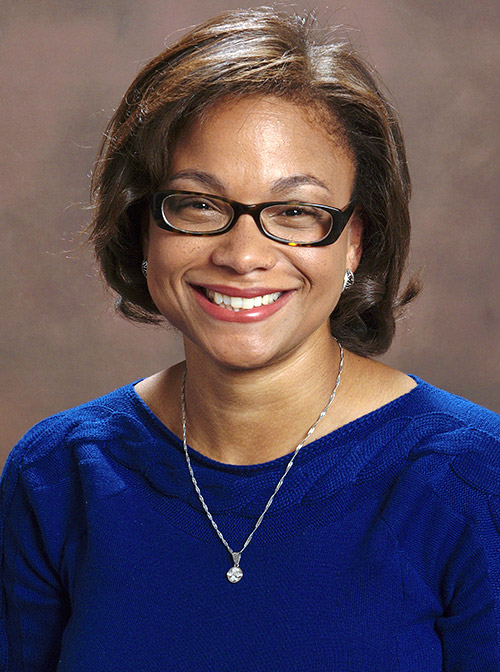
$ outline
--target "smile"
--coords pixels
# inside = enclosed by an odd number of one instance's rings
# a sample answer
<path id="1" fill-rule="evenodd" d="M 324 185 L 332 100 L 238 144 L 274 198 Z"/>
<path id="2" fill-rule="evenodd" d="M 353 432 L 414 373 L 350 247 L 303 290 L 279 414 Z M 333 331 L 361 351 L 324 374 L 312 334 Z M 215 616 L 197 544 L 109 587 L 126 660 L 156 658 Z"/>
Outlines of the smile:
<path id="1" fill-rule="evenodd" d="M 213 303 L 228 310 L 237 312 L 241 310 L 249 310 L 258 307 L 270 305 L 279 299 L 283 292 L 278 292 L 252 297 L 231 296 L 207 289 L 203 290 L 208 299 Z"/>

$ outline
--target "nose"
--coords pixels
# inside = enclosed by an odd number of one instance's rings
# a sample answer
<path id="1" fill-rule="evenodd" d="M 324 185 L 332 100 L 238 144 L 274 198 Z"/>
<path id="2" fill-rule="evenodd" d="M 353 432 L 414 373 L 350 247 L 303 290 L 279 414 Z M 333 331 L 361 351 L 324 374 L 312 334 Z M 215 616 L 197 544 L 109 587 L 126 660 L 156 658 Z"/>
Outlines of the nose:
<path id="1" fill-rule="evenodd" d="M 224 266 L 233 270 L 240 274 L 245 274 L 257 270 L 268 270 L 274 267 L 276 260 L 276 243 L 265 237 L 259 230 L 252 216 L 245 214 L 240 216 L 238 220 L 229 232 L 213 237 L 214 245 L 212 256 L 213 263 L 218 266 Z"/>

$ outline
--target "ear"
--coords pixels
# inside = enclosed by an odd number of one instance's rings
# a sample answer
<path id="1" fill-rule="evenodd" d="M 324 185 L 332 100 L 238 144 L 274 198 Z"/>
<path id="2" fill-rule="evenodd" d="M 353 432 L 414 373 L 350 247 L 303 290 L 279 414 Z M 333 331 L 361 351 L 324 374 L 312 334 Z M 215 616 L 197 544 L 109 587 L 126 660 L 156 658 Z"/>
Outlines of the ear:
<path id="1" fill-rule="evenodd" d="M 362 245 L 363 223 L 361 218 L 355 210 L 348 225 L 348 239 L 346 257 L 346 268 L 348 268 L 354 272 L 356 269 L 360 261 L 362 253 Z"/>

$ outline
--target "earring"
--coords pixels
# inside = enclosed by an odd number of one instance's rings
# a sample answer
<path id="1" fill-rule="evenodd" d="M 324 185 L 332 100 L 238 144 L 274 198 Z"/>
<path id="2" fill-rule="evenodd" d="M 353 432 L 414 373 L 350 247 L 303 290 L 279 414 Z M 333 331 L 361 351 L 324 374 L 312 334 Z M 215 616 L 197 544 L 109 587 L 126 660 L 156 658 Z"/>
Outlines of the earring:
<path id="1" fill-rule="evenodd" d="M 141 269 L 144 276 L 145 277 L 147 277 L 148 263 L 148 261 L 147 260 L 143 260 L 141 265 Z"/>
<path id="2" fill-rule="evenodd" d="M 354 275 L 351 269 L 346 269 L 342 288 L 342 292 L 352 286 L 354 282 Z"/>

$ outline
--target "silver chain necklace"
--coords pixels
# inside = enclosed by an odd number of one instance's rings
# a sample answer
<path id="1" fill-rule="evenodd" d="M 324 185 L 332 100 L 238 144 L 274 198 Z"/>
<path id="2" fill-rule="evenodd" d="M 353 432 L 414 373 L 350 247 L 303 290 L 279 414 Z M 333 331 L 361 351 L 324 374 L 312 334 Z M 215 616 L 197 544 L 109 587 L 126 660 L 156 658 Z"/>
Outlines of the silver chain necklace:
<path id="1" fill-rule="evenodd" d="M 184 451 L 192 482 L 205 512 L 218 536 L 232 557 L 233 562 L 233 566 L 227 571 L 226 576 L 231 583 L 237 583 L 242 578 L 243 573 L 239 565 L 242 554 L 250 542 L 255 532 L 260 525 L 264 516 L 270 507 L 275 496 L 279 490 L 288 472 L 291 468 L 295 458 L 301 448 L 314 431 L 319 422 L 322 420 L 333 401 L 340 383 L 344 359 L 344 353 L 342 345 L 338 343 L 340 351 L 340 358 L 339 369 L 334 388 L 327 404 L 314 423 L 309 429 L 303 440 L 299 443 L 275 489 L 253 529 L 239 552 L 234 551 L 229 545 L 221 533 L 208 508 L 202 495 L 193 471 L 188 453 L 187 442 L 185 398 L 185 386 L 187 367 L 184 371 L 181 388 L 181 401 L 183 432 L 183 443 Z"/>

